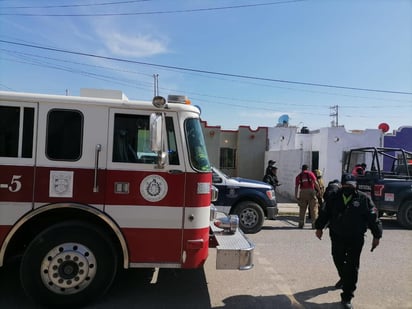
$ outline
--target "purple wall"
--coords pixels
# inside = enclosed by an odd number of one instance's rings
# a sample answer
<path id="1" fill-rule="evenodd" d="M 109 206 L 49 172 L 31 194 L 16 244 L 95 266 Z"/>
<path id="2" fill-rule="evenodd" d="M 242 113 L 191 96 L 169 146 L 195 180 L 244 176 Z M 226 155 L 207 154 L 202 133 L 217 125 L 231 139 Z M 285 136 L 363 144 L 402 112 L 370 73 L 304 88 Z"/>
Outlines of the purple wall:
<path id="1" fill-rule="evenodd" d="M 384 135 L 384 147 L 399 148 L 403 148 L 403 149 L 408 151 L 412 151 L 412 126 L 404 126 L 406 127 L 401 127 L 397 130 L 393 130 L 395 131 L 391 134 L 388 134 Z"/>
<path id="2" fill-rule="evenodd" d="M 395 131 L 391 134 L 384 135 L 384 147 L 393 148 L 401 148 L 407 151 L 412 151 L 412 126 L 407 126 L 409 127 L 401 127 L 396 131 Z M 384 158 L 384 169 L 390 169 L 390 164 L 389 162 L 390 160 L 386 158 Z"/>

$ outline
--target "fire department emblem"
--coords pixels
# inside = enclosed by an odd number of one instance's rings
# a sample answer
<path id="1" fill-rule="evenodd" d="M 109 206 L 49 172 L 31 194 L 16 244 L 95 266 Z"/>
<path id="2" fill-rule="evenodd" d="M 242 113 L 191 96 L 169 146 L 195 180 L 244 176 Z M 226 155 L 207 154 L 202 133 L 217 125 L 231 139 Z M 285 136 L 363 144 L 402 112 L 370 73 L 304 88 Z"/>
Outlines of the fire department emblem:
<path id="1" fill-rule="evenodd" d="M 50 197 L 72 197 L 73 195 L 73 172 L 71 171 L 50 171 L 50 175 L 49 194 Z"/>
<path id="2" fill-rule="evenodd" d="M 149 175 L 143 179 L 140 185 L 140 192 L 144 199 L 151 202 L 157 202 L 161 200 L 166 196 L 168 189 L 168 187 L 167 183 L 164 178 L 158 175 Z"/>

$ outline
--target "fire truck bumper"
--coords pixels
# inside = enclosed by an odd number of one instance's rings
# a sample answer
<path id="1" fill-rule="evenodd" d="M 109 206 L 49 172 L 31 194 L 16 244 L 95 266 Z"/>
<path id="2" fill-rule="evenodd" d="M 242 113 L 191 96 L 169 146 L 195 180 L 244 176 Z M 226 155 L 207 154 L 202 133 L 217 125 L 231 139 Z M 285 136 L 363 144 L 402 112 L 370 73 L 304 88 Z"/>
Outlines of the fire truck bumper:
<path id="1" fill-rule="evenodd" d="M 211 243 L 214 243 L 216 247 L 216 269 L 232 269 L 247 270 L 253 268 L 253 252 L 255 247 L 253 243 L 247 239 L 247 238 L 239 228 L 233 233 L 228 233 L 212 224 L 210 225 L 212 234 L 211 236 L 212 240 Z"/>

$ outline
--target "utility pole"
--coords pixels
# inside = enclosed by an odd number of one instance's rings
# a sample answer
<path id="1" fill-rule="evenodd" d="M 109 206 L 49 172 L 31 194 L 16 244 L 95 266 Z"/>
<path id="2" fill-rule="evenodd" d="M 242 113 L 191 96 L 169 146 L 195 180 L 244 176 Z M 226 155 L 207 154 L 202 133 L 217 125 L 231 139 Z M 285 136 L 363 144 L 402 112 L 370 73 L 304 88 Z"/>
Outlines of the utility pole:
<path id="1" fill-rule="evenodd" d="M 159 75 L 157 74 L 153 74 L 154 82 L 154 96 L 157 96 L 159 93 L 158 83 L 158 79 Z"/>
<path id="2" fill-rule="evenodd" d="M 334 117 L 331 122 L 333 128 L 334 127 L 338 127 L 339 125 L 339 119 L 338 121 L 339 115 L 338 117 L 339 113 L 338 112 L 339 106 L 337 105 L 330 107 L 330 116 L 333 117 Z"/>

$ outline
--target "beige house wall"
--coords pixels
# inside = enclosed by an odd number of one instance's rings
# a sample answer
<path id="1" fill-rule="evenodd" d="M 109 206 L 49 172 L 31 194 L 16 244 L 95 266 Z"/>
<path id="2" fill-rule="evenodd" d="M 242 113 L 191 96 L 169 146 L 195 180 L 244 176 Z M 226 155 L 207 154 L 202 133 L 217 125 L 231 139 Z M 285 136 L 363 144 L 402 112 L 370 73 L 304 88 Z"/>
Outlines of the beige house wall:
<path id="1" fill-rule="evenodd" d="M 202 120 L 202 129 L 204 134 L 206 146 L 208 151 L 209 160 L 213 166 L 220 168 L 220 148 L 229 148 L 236 149 L 236 168 L 232 169 L 220 169 L 226 174 L 233 177 L 239 177 L 262 180 L 264 169 L 266 164 L 264 160 L 265 152 L 267 148 L 267 127 L 260 127 L 253 131 L 250 127 L 244 126 L 239 127 L 239 130 L 221 130 L 220 126 L 208 126 L 206 122 Z"/>

